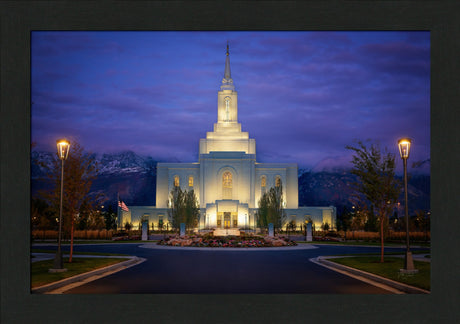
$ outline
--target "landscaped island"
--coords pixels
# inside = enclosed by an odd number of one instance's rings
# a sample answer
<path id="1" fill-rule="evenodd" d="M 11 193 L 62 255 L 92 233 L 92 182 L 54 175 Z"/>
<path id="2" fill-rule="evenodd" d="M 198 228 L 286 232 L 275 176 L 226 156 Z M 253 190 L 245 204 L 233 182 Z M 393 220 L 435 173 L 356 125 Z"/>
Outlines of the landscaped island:
<path id="1" fill-rule="evenodd" d="M 294 246 L 298 244 L 296 242 L 284 237 L 280 236 L 271 237 L 267 236 L 246 235 L 244 236 L 224 236 L 202 235 L 204 236 L 197 235 L 181 237 L 177 235 L 168 237 L 158 242 L 159 245 L 194 247 L 223 247 L 221 248 L 230 247 L 241 248 L 264 247 L 271 247 Z"/>

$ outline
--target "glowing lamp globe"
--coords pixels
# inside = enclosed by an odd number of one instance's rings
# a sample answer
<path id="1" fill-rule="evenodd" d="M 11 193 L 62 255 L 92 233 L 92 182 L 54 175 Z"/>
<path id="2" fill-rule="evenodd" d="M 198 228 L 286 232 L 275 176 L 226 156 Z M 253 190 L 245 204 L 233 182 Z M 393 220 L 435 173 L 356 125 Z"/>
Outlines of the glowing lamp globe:
<path id="1" fill-rule="evenodd" d="M 401 158 L 403 159 L 407 159 L 409 157 L 411 142 L 411 140 L 407 138 L 403 138 L 398 141 L 398 144 Z"/>
<path id="2" fill-rule="evenodd" d="M 69 152 L 70 144 L 66 139 L 62 139 L 57 141 L 57 149 L 58 155 L 61 160 L 66 160 L 68 156 Z"/>

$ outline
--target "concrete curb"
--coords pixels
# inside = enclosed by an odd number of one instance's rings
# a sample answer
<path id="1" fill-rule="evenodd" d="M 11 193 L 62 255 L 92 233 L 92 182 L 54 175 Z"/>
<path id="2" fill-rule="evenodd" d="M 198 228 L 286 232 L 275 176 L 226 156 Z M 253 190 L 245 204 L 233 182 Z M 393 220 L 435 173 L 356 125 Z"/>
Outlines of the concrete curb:
<path id="1" fill-rule="evenodd" d="M 430 294 L 430 291 L 419 288 L 402 283 L 383 277 L 367 272 L 353 268 L 343 265 L 327 260 L 335 257 L 329 257 L 322 256 L 315 258 L 309 260 L 315 263 L 322 265 L 332 269 L 333 270 L 341 270 L 340 272 L 353 275 L 354 278 L 360 279 L 361 276 L 373 282 L 385 285 L 395 289 L 401 292 L 409 294 Z"/>
<path id="2" fill-rule="evenodd" d="M 127 257 L 130 259 L 125 261 L 101 268 L 63 279 L 59 281 L 47 284 L 31 289 L 31 292 L 39 294 L 42 293 L 53 293 L 52 291 L 56 290 L 75 283 L 81 282 L 81 284 L 98 279 L 100 278 L 116 272 L 121 271 L 130 267 L 141 263 L 145 261 L 146 259 L 133 256 L 135 257 Z M 95 279 L 91 279 L 92 276 Z"/>

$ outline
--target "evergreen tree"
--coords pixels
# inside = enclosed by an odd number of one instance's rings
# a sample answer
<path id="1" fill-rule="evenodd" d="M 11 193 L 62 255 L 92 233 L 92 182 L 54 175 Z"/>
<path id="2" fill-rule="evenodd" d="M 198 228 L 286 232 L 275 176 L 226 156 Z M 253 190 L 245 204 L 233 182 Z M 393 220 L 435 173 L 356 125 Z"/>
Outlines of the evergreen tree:
<path id="1" fill-rule="evenodd" d="M 132 229 L 132 225 L 133 226 L 131 222 L 126 221 L 124 225 L 125 230 L 129 231 L 127 232 L 130 233 L 128 232 Z"/>
<path id="2" fill-rule="evenodd" d="M 352 222 L 353 212 L 350 211 L 347 206 L 345 206 L 342 211 L 342 212 L 339 217 L 340 230 L 344 231 L 344 239 L 346 240 L 347 235 L 346 235 L 348 230 L 350 230 Z"/>
<path id="3" fill-rule="evenodd" d="M 181 223 L 185 223 L 187 228 L 193 228 L 198 226 L 200 215 L 200 211 L 198 201 L 193 189 L 189 191 L 185 190 L 184 191 L 179 187 L 173 187 L 175 188 L 171 191 L 168 203 L 169 204 L 168 217 L 174 229 L 178 230 Z"/>
<path id="4" fill-rule="evenodd" d="M 337 230 L 347 232 L 345 231 L 349 230 L 351 223 L 352 214 L 347 206 L 344 206 L 341 212 L 338 214 L 337 219 Z"/>
<path id="5" fill-rule="evenodd" d="M 113 208 L 110 204 L 105 212 L 104 210 L 104 212 L 105 226 L 107 230 L 116 229 L 116 225 L 117 217 L 116 213 L 113 210 Z"/>
<path id="6" fill-rule="evenodd" d="M 32 198 L 31 205 L 31 221 L 32 229 L 38 229 L 43 231 L 43 238 L 46 230 L 57 226 L 55 214 L 46 201 L 39 198 Z"/>
<path id="7" fill-rule="evenodd" d="M 198 226 L 198 224 L 200 216 L 200 211 L 198 201 L 193 189 L 192 190 L 186 191 L 185 190 L 184 197 L 185 219 L 186 227 L 189 228 L 194 228 Z"/>
<path id="8" fill-rule="evenodd" d="M 258 226 L 262 228 L 268 228 L 268 224 L 272 223 L 275 228 L 281 228 L 281 224 L 285 217 L 285 213 L 283 207 L 283 192 L 282 185 L 280 182 L 279 186 L 272 187 L 268 192 L 265 192 L 259 200 L 258 207 L 257 215 L 258 219 Z"/>
<path id="9" fill-rule="evenodd" d="M 76 220 L 76 228 L 79 230 L 85 230 L 89 229 L 89 217 L 91 210 L 91 206 L 88 202 L 87 200 L 84 200 L 80 206 L 78 216 Z"/>
<path id="10" fill-rule="evenodd" d="M 266 191 L 259 200 L 258 207 L 257 215 L 258 223 L 258 227 L 266 229 L 267 227 L 268 229 L 269 220 L 267 219 L 269 219 L 270 199 L 269 195 Z"/>
<path id="11" fill-rule="evenodd" d="M 353 168 L 351 173 L 356 175 L 358 180 L 354 185 L 354 189 L 359 196 L 360 194 L 362 202 L 367 202 L 368 211 L 372 205 L 379 218 L 381 245 L 381 262 L 384 262 L 384 227 L 388 217 L 395 205 L 400 192 L 400 184 L 395 175 L 395 156 L 386 151 L 382 152 L 377 144 L 371 144 L 369 148 L 359 140 L 356 147 L 352 146 L 346 146 L 347 149 L 354 151 L 352 159 Z"/>

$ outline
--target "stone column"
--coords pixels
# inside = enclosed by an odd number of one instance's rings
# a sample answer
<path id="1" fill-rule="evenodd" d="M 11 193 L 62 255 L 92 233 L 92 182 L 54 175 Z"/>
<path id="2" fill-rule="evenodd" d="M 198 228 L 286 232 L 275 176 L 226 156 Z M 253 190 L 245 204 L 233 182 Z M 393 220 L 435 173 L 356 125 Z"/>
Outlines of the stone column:
<path id="1" fill-rule="evenodd" d="M 185 223 L 180 223 L 180 237 L 184 237 L 185 235 Z"/>
<path id="2" fill-rule="evenodd" d="M 274 227 L 272 223 L 269 223 L 268 226 L 268 233 L 269 237 L 274 237 Z"/>
<path id="3" fill-rule="evenodd" d="M 306 240 L 307 242 L 311 242 L 312 240 L 312 223 L 307 223 Z"/>
<path id="4" fill-rule="evenodd" d="M 144 241 L 148 240 L 148 222 L 142 222 L 142 240 Z"/>

